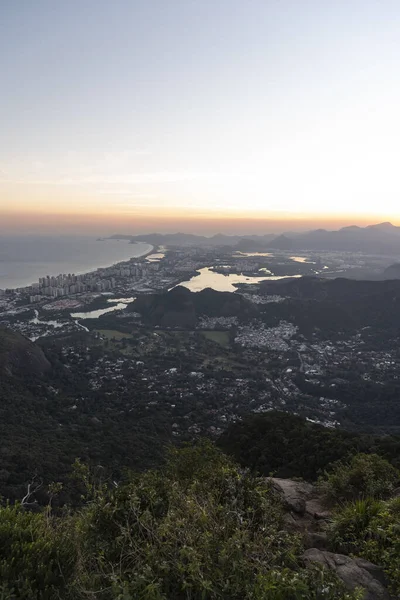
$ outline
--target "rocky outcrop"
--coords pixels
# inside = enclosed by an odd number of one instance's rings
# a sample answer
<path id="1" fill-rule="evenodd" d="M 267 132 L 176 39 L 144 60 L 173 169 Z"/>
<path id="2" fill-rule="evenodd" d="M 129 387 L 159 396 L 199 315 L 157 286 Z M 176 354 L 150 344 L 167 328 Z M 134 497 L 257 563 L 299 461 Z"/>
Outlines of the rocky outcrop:
<path id="1" fill-rule="evenodd" d="M 307 501 L 310 501 L 314 495 L 314 486 L 306 482 L 290 480 L 291 479 L 270 478 L 273 487 L 281 496 L 287 509 L 299 515 L 304 515 L 307 508 Z"/>
<path id="2" fill-rule="evenodd" d="M 329 522 L 330 514 L 326 509 L 316 486 L 303 481 L 296 481 L 288 479 L 269 478 L 272 487 L 280 497 L 287 512 L 284 517 L 285 525 L 287 529 L 303 534 L 304 544 L 307 549 L 303 555 L 303 562 L 308 563 L 317 563 L 335 572 L 349 590 L 353 590 L 358 587 L 365 590 L 364 600 L 393 600 L 387 589 L 387 582 L 384 573 L 380 567 L 361 558 L 354 558 L 341 554 L 332 553 L 327 550 L 328 544 L 326 529 Z"/>
<path id="3" fill-rule="evenodd" d="M 304 552 L 303 557 L 304 563 L 308 565 L 317 563 L 334 572 L 343 582 L 347 589 L 352 590 L 362 587 L 365 591 L 363 600 L 392 600 L 393 598 L 387 590 L 385 578 L 383 571 L 376 565 L 365 560 L 357 558 L 354 559 L 342 554 L 337 554 L 315 548 L 310 548 Z"/>
<path id="4" fill-rule="evenodd" d="M 20 334 L 4 328 L 0 328 L 0 372 L 6 375 L 22 377 L 25 375 L 42 375 L 52 367 L 40 347 L 35 344 Z"/>
<path id="5" fill-rule="evenodd" d="M 309 534 L 322 532 L 330 515 L 323 503 L 319 493 L 315 486 L 309 483 L 302 481 L 296 481 L 288 479 L 274 478 L 269 478 L 272 487 L 281 498 L 284 505 L 288 512 L 285 517 L 286 525 L 295 530 L 301 531 Z M 321 547 L 323 539 L 319 539 L 315 545 Z M 312 545 L 311 541 L 306 544 Z"/>

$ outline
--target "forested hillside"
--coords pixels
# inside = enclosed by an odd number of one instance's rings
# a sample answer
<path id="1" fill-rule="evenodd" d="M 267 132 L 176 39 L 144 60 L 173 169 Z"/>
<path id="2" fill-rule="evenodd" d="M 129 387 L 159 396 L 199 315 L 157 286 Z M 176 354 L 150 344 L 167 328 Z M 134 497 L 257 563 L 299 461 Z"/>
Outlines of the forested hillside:
<path id="1" fill-rule="evenodd" d="M 273 474 L 278 477 L 301 477 L 309 481 L 315 481 L 328 465 L 358 452 L 379 454 L 400 468 L 400 438 L 392 436 L 378 436 L 354 433 L 338 429 L 329 429 L 296 416 L 280 412 L 270 412 L 262 415 L 249 415 L 241 421 L 231 425 L 221 436 L 218 441 L 219 446 L 243 465 L 258 474 L 267 476 Z"/>

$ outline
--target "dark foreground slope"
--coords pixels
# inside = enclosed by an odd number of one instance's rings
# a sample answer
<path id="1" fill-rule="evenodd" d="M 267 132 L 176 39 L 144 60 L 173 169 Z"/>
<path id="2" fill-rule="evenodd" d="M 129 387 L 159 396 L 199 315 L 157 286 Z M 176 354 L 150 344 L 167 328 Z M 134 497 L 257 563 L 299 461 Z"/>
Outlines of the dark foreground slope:
<path id="1" fill-rule="evenodd" d="M 98 600 L 361 600 L 391 600 L 388 583 L 399 589 L 395 539 L 390 538 L 391 527 L 395 526 L 396 500 L 391 497 L 399 476 L 398 472 L 376 456 L 369 459 L 357 454 L 341 471 L 341 480 L 356 483 L 355 470 L 364 476 L 352 489 L 352 496 L 343 511 L 329 515 L 324 509 L 324 489 L 339 490 L 332 482 L 337 475 L 335 471 L 322 482 L 321 491 L 311 485 L 287 480 L 255 478 L 240 468 L 209 443 L 174 452 L 163 469 L 130 476 L 128 481 L 116 483 L 98 480 L 83 464 L 77 465 L 75 476 L 83 483 L 83 507 L 56 515 L 50 505 L 40 513 L 32 513 L 19 506 L 0 507 L 0 553 L 2 597 L 8 600 L 81 600 L 89 597 Z M 374 490 L 368 502 L 375 506 L 376 523 L 364 515 L 362 524 L 351 511 L 358 506 L 351 501 L 366 489 Z M 370 563 L 370 548 L 362 540 L 368 528 L 381 533 L 377 547 L 381 564 Z M 355 539 L 360 546 L 349 555 L 345 545 Z M 350 531 L 357 531 L 357 536 L 349 537 Z"/>

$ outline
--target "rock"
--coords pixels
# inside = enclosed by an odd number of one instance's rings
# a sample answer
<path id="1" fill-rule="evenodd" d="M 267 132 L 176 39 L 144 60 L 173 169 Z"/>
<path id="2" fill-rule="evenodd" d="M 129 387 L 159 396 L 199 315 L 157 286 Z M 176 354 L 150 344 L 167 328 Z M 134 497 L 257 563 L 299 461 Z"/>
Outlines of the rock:
<path id="1" fill-rule="evenodd" d="M 288 509 L 300 515 L 304 515 L 306 511 L 306 500 L 310 499 L 314 492 L 314 486 L 306 482 L 298 481 L 294 481 L 289 479 L 269 478 L 275 490 L 279 493 L 282 498 L 284 503 Z"/>
<path id="2" fill-rule="evenodd" d="M 288 512 L 284 514 L 283 519 L 285 526 L 288 530 L 293 531 L 299 533 L 301 533 L 305 530 L 304 525 L 302 521 L 297 516 L 290 512 Z"/>
<path id="3" fill-rule="evenodd" d="M 386 575 L 381 567 L 364 559 L 360 558 L 354 558 L 355 561 L 359 567 L 364 569 L 370 573 L 372 577 L 380 582 L 383 586 L 387 587 L 389 584 Z"/>
<path id="4" fill-rule="evenodd" d="M 364 588 L 365 592 L 363 600 L 391 600 L 392 598 L 382 581 L 383 572 L 378 566 L 358 558 L 353 559 L 348 556 L 324 551 L 317 548 L 310 548 L 304 552 L 303 559 L 306 564 L 318 563 L 335 572 L 343 582 L 347 589 L 352 590 L 358 587 Z"/>
<path id="5" fill-rule="evenodd" d="M 324 532 L 309 532 L 305 535 L 304 542 L 307 548 L 311 548 L 324 549 L 327 547 L 327 534 Z"/>

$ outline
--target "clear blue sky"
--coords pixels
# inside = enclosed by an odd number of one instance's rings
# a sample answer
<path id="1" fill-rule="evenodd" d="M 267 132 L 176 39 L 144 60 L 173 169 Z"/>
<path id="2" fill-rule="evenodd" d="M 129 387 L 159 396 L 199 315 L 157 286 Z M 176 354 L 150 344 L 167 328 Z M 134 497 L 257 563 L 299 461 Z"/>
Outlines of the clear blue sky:
<path id="1" fill-rule="evenodd" d="M 51 210 L 62 207 L 77 211 L 110 210 L 123 214 L 166 210 L 230 213 L 246 210 L 256 214 L 289 212 L 309 214 L 379 214 L 400 220 L 399 184 L 400 96 L 400 1 L 368 0 L 157 0 L 65 0 L 0 0 L 0 67 L 2 90 L 0 101 L 0 201 L 7 210 Z"/>

